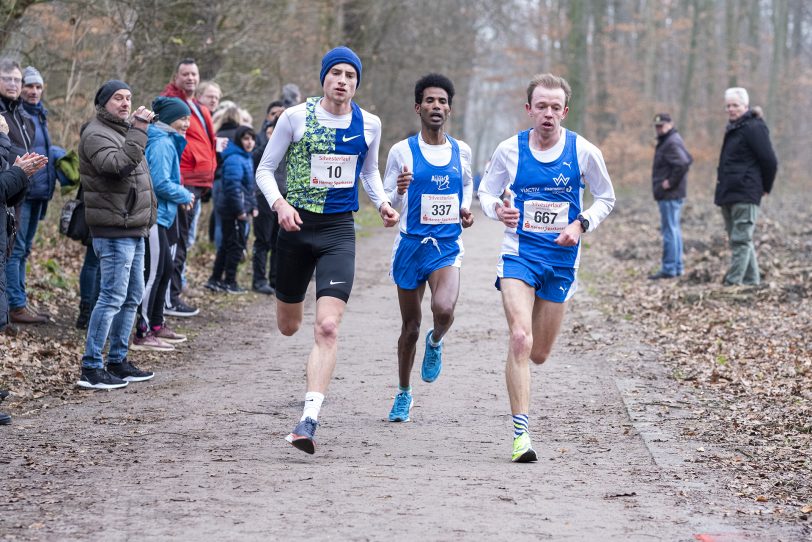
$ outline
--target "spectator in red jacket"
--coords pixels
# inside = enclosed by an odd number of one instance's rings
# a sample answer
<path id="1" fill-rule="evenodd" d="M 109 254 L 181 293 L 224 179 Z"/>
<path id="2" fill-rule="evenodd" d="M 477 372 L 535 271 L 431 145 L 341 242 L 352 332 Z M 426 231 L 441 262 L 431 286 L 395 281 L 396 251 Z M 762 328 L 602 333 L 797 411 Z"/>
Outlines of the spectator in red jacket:
<path id="1" fill-rule="evenodd" d="M 211 190 L 216 166 L 216 154 L 215 150 L 216 138 L 209 110 L 195 98 L 195 93 L 200 82 L 199 70 L 195 60 L 187 58 L 179 61 L 172 81 L 164 88 L 163 95 L 183 99 L 192 111 L 190 126 L 186 133 L 187 145 L 181 157 L 180 164 L 182 184 L 194 194 L 195 207 L 189 212 L 179 210 L 176 222 L 179 239 L 174 262 L 174 270 L 170 287 L 170 306 L 166 307 L 165 314 L 174 316 L 185 317 L 197 315 L 198 309 L 187 304 L 180 298 L 184 288 L 184 273 L 187 253 L 194 244 L 201 207 L 200 200 Z"/>

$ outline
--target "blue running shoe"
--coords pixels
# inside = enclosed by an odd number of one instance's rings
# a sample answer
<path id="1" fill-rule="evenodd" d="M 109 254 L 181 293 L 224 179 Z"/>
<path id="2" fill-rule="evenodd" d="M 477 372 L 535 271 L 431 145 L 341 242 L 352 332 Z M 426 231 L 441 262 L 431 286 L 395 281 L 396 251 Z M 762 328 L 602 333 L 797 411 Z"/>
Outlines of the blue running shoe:
<path id="1" fill-rule="evenodd" d="M 430 383 L 434 381 L 439 377 L 442 367 L 442 342 L 436 347 L 431 346 L 430 339 L 434 329 L 430 329 L 427 334 L 425 351 L 421 369 L 421 376 L 424 381 Z"/>
<path id="2" fill-rule="evenodd" d="M 406 422 L 410 421 L 410 411 L 413 405 L 413 400 L 412 396 L 409 392 L 405 391 L 397 394 L 394 401 L 392 408 L 389 414 L 389 422 Z"/>
<path id="3" fill-rule="evenodd" d="M 318 422 L 309 417 L 304 420 L 300 421 L 291 433 L 286 437 L 286 441 L 290 443 L 298 449 L 310 454 L 314 454 L 315 450 L 315 441 L 314 436 Z"/>

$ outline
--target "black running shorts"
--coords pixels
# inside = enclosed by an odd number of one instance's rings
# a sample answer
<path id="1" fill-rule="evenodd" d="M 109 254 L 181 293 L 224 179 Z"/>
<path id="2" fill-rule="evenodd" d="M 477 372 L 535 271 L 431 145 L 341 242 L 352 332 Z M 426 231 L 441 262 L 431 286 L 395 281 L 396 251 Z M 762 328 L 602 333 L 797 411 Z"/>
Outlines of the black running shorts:
<path id="1" fill-rule="evenodd" d="M 276 296 L 280 301 L 288 303 L 299 303 L 304 300 L 309 283 L 315 269 L 316 275 L 316 297 L 329 296 L 348 301 L 354 280 L 355 260 L 355 233 L 353 216 L 351 212 L 328 214 L 313 213 L 302 209 L 297 210 L 303 222 L 300 231 L 292 232 L 281 230 L 277 241 L 278 261 L 276 287 Z"/>

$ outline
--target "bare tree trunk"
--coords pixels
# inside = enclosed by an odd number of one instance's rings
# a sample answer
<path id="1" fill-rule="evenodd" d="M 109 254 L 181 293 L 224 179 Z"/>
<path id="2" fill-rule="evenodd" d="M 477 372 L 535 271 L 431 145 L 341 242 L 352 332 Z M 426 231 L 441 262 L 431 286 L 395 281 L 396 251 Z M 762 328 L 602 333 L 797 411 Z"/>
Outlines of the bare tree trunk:
<path id="1" fill-rule="evenodd" d="M 567 69 L 567 79 L 571 86 L 572 94 L 569 105 L 570 111 L 567 121 L 568 128 L 578 132 L 583 130 L 585 114 L 586 96 L 586 61 L 587 23 L 585 0 L 572 0 L 568 6 L 567 16 L 570 24 L 570 29 L 567 41 L 567 50 L 565 56 Z"/>
<path id="2" fill-rule="evenodd" d="M 699 37 L 706 5 L 706 0 L 691 0 L 692 18 L 691 36 L 685 73 L 683 80 L 678 119 L 678 126 L 683 130 L 687 128 L 686 124 L 688 117 L 688 113 L 691 106 L 692 90 L 695 68 Z"/>
<path id="3" fill-rule="evenodd" d="M 595 130 L 597 142 L 602 142 L 611 131 L 613 126 L 613 116 L 609 102 L 610 95 L 608 90 L 607 81 L 608 61 L 607 57 L 606 20 L 606 0 L 595 0 L 593 5 L 594 9 L 593 18 L 594 23 L 592 64 L 595 72 L 595 79 L 596 123 Z"/>
<path id="4" fill-rule="evenodd" d="M 0 51 L 4 50 L 7 43 L 13 31 L 24 14 L 27 8 L 38 3 L 43 3 L 47 0 L 2 0 L 0 3 Z"/>
<path id="5" fill-rule="evenodd" d="M 774 117 L 778 112 L 779 107 L 778 98 L 780 92 L 785 58 L 788 22 L 789 18 L 788 0 L 773 0 L 773 20 L 774 36 L 772 62 L 770 66 L 769 83 L 766 111 L 768 117 Z"/>
<path id="6" fill-rule="evenodd" d="M 751 73 L 756 73 L 759 67 L 760 61 L 761 38 L 760 33 L 761 10 L 760 5 L 760 0 L 750 0 L 747 7 L 748 15 L 748 27 L 749 71 Z"/>
<path id="7" fill-rule="evenodd" d="M 733 87 L 738 86 L 737 81 L 738 68 L 739 28 L 739 18 L 737 13 L 739 2 L 732 0 L 726 0 L 725 5 L 726 54 L 727 64 L 727 87 Z"/>
<path id="8" fill-rule="evenodd" d="M 642 44 L 644 48 L 644 80 L 643 82 L 644 94 L 646 98 L 654 98 L 656 87 L 657 63 L 657 46 L 659 41 L 657 35 L 656 7 L 654 0 L 647 0 L 644 6 L 644 38 Z"/>

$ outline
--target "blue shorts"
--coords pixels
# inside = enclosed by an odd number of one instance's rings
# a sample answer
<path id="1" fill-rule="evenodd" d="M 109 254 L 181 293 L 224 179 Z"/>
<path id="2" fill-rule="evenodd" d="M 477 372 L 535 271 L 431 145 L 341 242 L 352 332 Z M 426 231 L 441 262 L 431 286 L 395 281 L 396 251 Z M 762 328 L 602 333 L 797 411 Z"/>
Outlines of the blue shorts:
<path id="1" fill-rule="evenodd" d="M 521 280 L 535 289 L 535 295 L 542 299 L 557 303 L 563 303 L 572 297 L 577 289 L 576 270 L 572 268 L 551 266 L 538 262 L 532 262 L 514 255 L 503 254 L 495 286 L 500 290 L 500 278 L 509 278 Z"/>
<path id="2" fill-rule="evenodd" d="M 406 290 L 413 290 L 428 280 L 429 276 L 436 270 L 449 266 L 460 267 L 464 251 L 461 239 L 435 239 L 431 237 L 424 238 L 399 235 L 394 243 L 390 276 L 397 286 Z"/>

